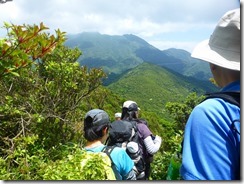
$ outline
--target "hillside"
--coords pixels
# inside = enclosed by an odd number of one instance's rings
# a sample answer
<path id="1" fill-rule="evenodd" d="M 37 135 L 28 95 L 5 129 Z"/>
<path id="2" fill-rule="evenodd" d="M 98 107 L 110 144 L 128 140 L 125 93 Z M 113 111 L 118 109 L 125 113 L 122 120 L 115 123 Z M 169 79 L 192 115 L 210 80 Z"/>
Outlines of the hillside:
<path id="1" fill-rule="evenodd" d="M 176 49 L 173 48 L 169 49 L 162 51 L 169 56 L 176 59 L 180 58 L 181 62 L 183 63 L 185 63 L 181 66 L 185 68 L 182 69 L 182 75 L 191 77 L 202 80 L 207 80 L 212 77 L 212 75 L 209 68 L 209 64 L 207 62 L 203 62 L 198 59 L 192 58 L 189 52 L 186 51 L 181 49 Z M 173 68 L 174 67 L 170 68 L 173 69 Z"/>
<path id="2" fill-rule="evenodd" d="M 197 79 L 203 80 L 207 80 L 210 78 L 211 74 L 207 63 L 199 61 L 190 57 L 190 53 L 184 50 L 178 49 L 170 49 L 162 51 L 154 47 L 148 43 L 144 40 L 134 35 L 130 34 L 119 36 L 104 35 L 99 33 L 94 33 L 87 32 L 74 35 L 68 35 L 68 39 L 65 44 L 72 48 L 77 47 L 81 50 L 83 54 L 79 59 L 80 65 L 86 65 L 90 67 L 101 67 L 108 73 L 120 74 L 126 71 L 135 67 L 144 62 L 148 62 L 154 64 L 165 67 L 172 70 L 185 76 L 193 77 Z"/>
<path id="3" fill-rule="evenodd" d="M 115 93 L 125 98 L 137 101 L 142 110 L 160 113 L 165 114 L 164 109 L 166 102 L 178 102 L 183 100 L 191 92 L 196 92 L 201 95 L 207 91 L 212 91 L 215 87 L 208 82 L 198 81 L 194 79 L 185 77 L 177 73 L 173 73 L 167 69 L 148 63 L 144 62 L 133 69 L 127 72 L 116 81 L 106 87 L 110 89 Z"/>
<path id="4" fill-rule="evenodd" d="M 112 72 L 117 74 L 129 69 L 133 68 L 139 64 L 143 62 L 143 60 L 135 55 L 134 53 L 136 49 L 141 47 L 141 45 L 146 43 L 141 43 L 137 41 L 131 41 L 126 38 L 126 36 L 116 36 L 102 35 L 98 33 L 82 33 L 77 35 L 69 35 L 67 40 L 66 45 L 70 47 L 78 47 L 82 51 L 82 55 L 79 59 L 80 65 L 86 65 L 90 67 L 101 67 L 108 73 Z"/>

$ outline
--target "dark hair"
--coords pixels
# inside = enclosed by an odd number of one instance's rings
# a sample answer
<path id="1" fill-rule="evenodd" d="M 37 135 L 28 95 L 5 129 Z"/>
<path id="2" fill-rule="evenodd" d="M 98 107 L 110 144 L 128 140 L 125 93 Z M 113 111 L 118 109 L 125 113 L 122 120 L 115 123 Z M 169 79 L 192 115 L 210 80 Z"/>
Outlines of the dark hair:
<path id="1" fill-rule="evenodd" d="M 90 141 L 94 141 L 100 139 L 102 136 L 103 138 L 103 132 L 104 128 L 108 127 L 108 125 L 101 125 L 99 126 L 95 126 L 87 128 L 84 128 L 84 136 L 86 140 Z"/>
<path id="2" fill-rule="evenodd" d="M 121 119 L 131 120 L 136 119 L 137 119 L 136 112 L 137 111 L 129 111 L 129 109 L 124 107 L 123 109 L 122 107 L 122 114 Z"/>

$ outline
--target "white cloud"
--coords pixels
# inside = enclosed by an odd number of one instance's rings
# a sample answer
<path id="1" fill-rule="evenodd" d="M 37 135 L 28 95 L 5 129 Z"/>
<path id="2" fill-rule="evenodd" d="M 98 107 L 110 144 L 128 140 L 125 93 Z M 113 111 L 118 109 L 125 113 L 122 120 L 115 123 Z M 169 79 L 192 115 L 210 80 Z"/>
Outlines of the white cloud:
<path id="1" fill-rule="evenodd" d="M 186 43 L 198 41 L 206 37 L 222 15 L 228 10 L 239 7 L 239 0 L 233 0 L 219 0 L 206 0 L 202 1 L 194 0 L 88 0 L 45 0 L 41 1 L 27 0 L 15 0 L 0 5 L 0 26 L 2 26 L 4 21 L 16 24 L 38 24 L 42 21 L 52 31 L 59 28 L 62 31 L 72 34 L 83 32 L 94 31 L 104 34 L 118 35 L 129 34 L 134 34 L 141 37 L 149 42 L 157 42 L 165 45 L 166 43 L 171 45 L 175 43 L 175 47 L 187 45 Z M 0 29 L 0 36 L 6 33 Z"/>

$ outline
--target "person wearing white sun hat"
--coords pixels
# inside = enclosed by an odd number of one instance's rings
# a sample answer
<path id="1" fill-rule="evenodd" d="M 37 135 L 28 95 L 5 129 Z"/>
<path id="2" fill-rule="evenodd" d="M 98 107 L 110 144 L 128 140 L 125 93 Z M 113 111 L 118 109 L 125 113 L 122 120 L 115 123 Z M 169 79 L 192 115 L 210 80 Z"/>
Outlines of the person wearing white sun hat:
<path id="1" fill-rule="evenodd" d="M 119 112 L 115 113 L 115 120 L 120 120 L 121 119 L 121 115 L 123 115 Z"/>
<path id="2" fill-rule="evenodd" d="M 185 128 L 183 145 L 182 164 L 180 171 L 182 179 L 187 180 L 240 180 L 240 105 L 235 105 L 221 98 L 215 97 L 205 100 L 194 108 L 190 115 Z M 213 33 L 208 40 L 202 42 L 192 51 L 192 57 L 200 59 L 209 63 L 212 74 L 217 85 L 221 88 L 220 92 L 230 92 L 239 94 L 239 100 L 240 98 L 240 66 L 241 60 L 240 53 L 241 49 L 240 14 L 240 8 L 226 12 L 219 21 Z"/>

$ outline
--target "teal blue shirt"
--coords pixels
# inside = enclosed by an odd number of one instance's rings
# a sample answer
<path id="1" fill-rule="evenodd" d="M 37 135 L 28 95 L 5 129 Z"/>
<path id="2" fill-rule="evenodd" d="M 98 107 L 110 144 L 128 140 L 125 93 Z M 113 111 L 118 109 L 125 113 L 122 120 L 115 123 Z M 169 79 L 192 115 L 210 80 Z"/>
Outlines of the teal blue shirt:
<path id="1" fill-rule="evenodd" d="M 219 98 L 212 98 L 204 101 L 194 108 L 187 122 L 184 134 L 183 153 L 182 157 L 181 176 L 186 180 L 234 180 L 238 178 L 238 174 L 240 170 L 240 135 L 231 129 L 231 125 L 234 120 L 240 120 L 240 108 Z M 240 91 L 240 81 L 236 81 L 223 88 L 222 91 Z M 240 132 L 240 122 L 237 128 Z"/>
<path id="2" fill-rule="evenodd" d="M 117 147 L 115 147 L 111 153 L 111 155 L 110 155 L 115 165 L 117 170 L 121 177 L 121 180 L 125 180 L 127 175 L 132 169 L 134 165 L 134 163 L 123 148 Z M 105 145 L 101 145 L 93 148 L 85 148 L 85 150 L 93 152 L 101 152 Z"/>

